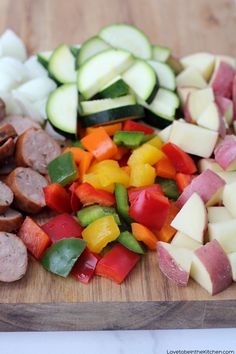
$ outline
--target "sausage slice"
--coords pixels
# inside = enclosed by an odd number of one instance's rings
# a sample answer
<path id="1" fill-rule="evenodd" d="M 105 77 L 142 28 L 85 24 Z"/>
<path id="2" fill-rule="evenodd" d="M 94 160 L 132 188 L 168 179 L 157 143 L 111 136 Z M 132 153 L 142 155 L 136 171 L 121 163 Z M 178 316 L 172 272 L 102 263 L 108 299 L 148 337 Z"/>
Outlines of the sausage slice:
<path id="1" fill-rule="evenodd" d="M 21 278 L 25 275 L 27 268 L 28 262 L 28 258 L 27 251 L 26 247 L 19 237 L 13 234 L 4 232 L 0 232 L 0 281 L 5 282 L 12 282 L 17 280 Z"/>
<path id="2" fill-rule="evenodd" d="M 30 118 L 31 117 L 26 117 L 19 115 L 10 115 L 6 117 L 0 122 L 0 125 L 2 125 L 6 123 L 11 124 L 14 128 L 18 136 L 22 134 L 27 130 L 31 128 L 41 129 L 41 126 Z"/>
<path id="3" fill-rule="evenodd" d="M 6 180 L 7 185 L 10 187 L 13 192 L 15 197 L 14 201 L 17 207 L 22 210 L 26 212 L 34 214 L 39 212 L 45 205 L 45 199 L 44 195 L 43 188 L 47 186 L 48 184 L 47 180 L 41 175 L 37 172 L 30 168 L 18 167 L 12 171 Z"/>
<path id="4" fill-rule="evenodd" d="M 16 231 L 21 225 L 23 221 L 23 217 L 21 213 L 18 211 L 9 208 L 6 212 L 0 215 L 0 230 L 8 232 Z"/>
<path id="5" fill-rule="evenodd" d="M 1 162 L 12 156 L 14 152 L 15 144 L 14 139 L 17 135 L 15 130 L 12 125 L 8 124 L 5 124 L 0 127 L 0 162 Z"/>
<path id="6" fill-rule="evenodd" d="M 42 174 L 47 174 L 47 167 L 48 163 L 60 155 L 61 151 L 59 144 L 43 130 L 37 130 L 33 128 L 28 130 L 18 138 L 16 146 L 16 162 L 17 166 L 27 166 L 32 168 Z"/>
<path id="7" fill-rule="evenodd" d="M 0 214 L 5 212 L 12 203 L 13 201 L 14 196 L 13 193 L 9 187 L 4 183 L 0 181 Z M 0 230 L 3 230 L 1 227 L 0 228 Z"/>
<path id="8" fill-rule="evenodd" d="M 0 120 L 2 120 L 6 115 L 6 108 L 5 103 L 0 97 Z"/>

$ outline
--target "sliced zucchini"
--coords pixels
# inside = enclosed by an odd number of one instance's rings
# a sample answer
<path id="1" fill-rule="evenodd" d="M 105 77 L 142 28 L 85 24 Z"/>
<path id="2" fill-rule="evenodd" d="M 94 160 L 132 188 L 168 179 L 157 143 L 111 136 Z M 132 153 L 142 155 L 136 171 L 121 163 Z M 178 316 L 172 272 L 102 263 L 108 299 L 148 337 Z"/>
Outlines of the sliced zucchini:
<path id="1" fill-rule="evenodd" d="M 133 56 L 129 53 L 125 51 L 114 49 L 109 49 L 94 56 L 86 61 L 78 70 L 77 83 L 78 90 L 79 90 L 85 99 L 89 99 L 99 92 L 101 88 L 112 80 L 131 66 L 133 62 Z"/>
<path id="2" fill-rule="evenodd" d="M 86 61 L 95 55 L 106 50 L 110 48 L 110 46 L 100 38 L 98 36 L 94 36 L 85 41 L 82 45 L 79 52 L 77 59 L 77 65 L 80 66 Z"/>
<path id="3" fill-rule="evenodd" d="M 165 47 L 157 45 L 153 45 L 152 48 L 152 60 L 164 62 L 166 62 L 169 57 L 171 53 L 171 52 L 170 48 Z"/>
<path id="4" fill-rule="evenodd" d="M 53 52 L 54 51 L 43 51 L 45 52 L 41 52 L 37 54 L 37 59 L 41 65 L 45 67 L 47 70 L 48 68 L 48 66 L 50 58 Z"/>
<path id="5" fill-rule="evenodd" d="M 111 123 L 115 121 L 116 122 L 125 120 L 130 119 L 134 119 L 143 118 L 144 116 L 144 108 L 140 105 L 134 104 L 136 105 L 130 105 L 128 106 L 115 108 L 100 112 L 89 115 L 79 117 L 79 122 L 81 126 L 82 127 L 86 127 L 99 125 Z"/>
<path id="6" fill-rule="evenodd" d="M 126 71 L 122 75 L 123 80 L 124 80 L 139 98 L 145 101 L 151 102 L 153 98 L 153 91 L 156 94 L 158 84 L 158 80 L 155 72 L 153 68 L 145 61 L 140 59 L 136 59 L 133 65 Z"/>
<path id="7" fill-rule="evenodd" d="M 134 26 L 129 25 L 121 23 L 122 24 L 115 24 L 109 25 L 105 27 L 100 31 L 98 35 L 106 42 L 113 47 L 123 49 L 128 51 L 138 58 L 146 59 L 150 59 L 152 55 L 152 48 L 149 40 L 147 36 L 139 29 Z"/>
<path id="8" fill-rule="evenodd" d="M 81 46 L 79 43 L 78 45 L 74 45 L 70 47 L 70 50 L 71 52 L 74 56 L 76 59 L 78 57 Z"/>
<path id="9" fill-rule="evenodd" d="M 136 104 L 136 100 L 134 96 L 132 95 L 128 95 L 124 96 L 112 99 L 110 98 L 87 101 L 84 101 L 80 102 L 81 114 L 82 115 L 86 115 L 104 111 L 115 108 L 127 106 L 134 105 Z"/>
<path id="10" fill-rule="evenodd" d="M 58 88 L 50 94 L 47 103 L 46 110 L 48 118 L 51 124 L 62 132 L 72 134 L 76 133 L 77 112 L 78 104 L 78 94 L 76 84 L 64 84 Z"/>
<path id="11" fill-rule="evenodd" d="M 119 76 L 113 80 L 103 87 L 103 88 L 96 96 L 96 98 L 115 98 L 126 95 L 129 93 L 130 89 L 128 85 L 124 82 L 120 76 Z"/>
<path id="12" fill-rule="evenodd" d="M 147 62 L 151 65 L 155 72 L 158 78 L 159 84 L 162 88 L 165 88 L 174 91 L 176 87 L 175 75 L 173 71 L 170 67 L 170 66 L 164 63 L 156 61 L 151 60 Z"/>
<path id="13" fill-rule="evenodd" d="M 63 44 L 62 44 L 54 50 L 53 54 L 50 58 L 48 68 L 49 72 L 58 82 L 63 83 L 75 83 L 76 81 L 76 76 L 77 76 L 75 68 L 75 58 L 70 49 L 67 45 Z"/>

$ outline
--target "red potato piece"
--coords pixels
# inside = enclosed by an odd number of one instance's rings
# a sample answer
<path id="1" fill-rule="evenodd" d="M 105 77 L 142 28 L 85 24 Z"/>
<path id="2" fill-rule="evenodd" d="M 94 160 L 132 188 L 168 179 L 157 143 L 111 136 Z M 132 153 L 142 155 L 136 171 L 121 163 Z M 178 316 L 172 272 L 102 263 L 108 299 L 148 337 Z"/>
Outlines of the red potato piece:
<path id="1" fill-rule="evenodd" d="M 207 169 L 198 176 L 194 178 L 190 184 L 185 188 L 183 192 L 177 200 L 176 204 L 178 208 L 182 208 L 187 201 L 193 194 L 193 193 L 197 193 L 202 199 L 207 206 L 210 206 L 218 203 L 221 199 L 222 190 L 225 185 L 225 181 L 221 178 L 214 172 L 208 169 Z"/>
<path id="2" fill-rule="evenodd" d="M 47 174 L 47 165 L 54 159 L 60 155 L 61 151 L 60 147 L 56 141 L 45 132 L 42 130 L 38 130 L 33 128 L 28 130 L 18 138 L 16 146 L 16 162 L 17 166 L 30 167 L 42 174 Z"/>
<path id="3" fill-rule="evenodd" d="M 222 61 L 219 61 L 215 67 L 212 77 L 210 81 L 210 85 L 214 91 L 215 95 L 222 96 L 227 98 L 231 98 L 232 97 L 233 79 L 234 81 L 235 72 L 234 68 L 230 65 Z"/>
<path id="4" fill-rule="evenodd" d="M 222 143 L 219 144 L 216 148 L 214 152 L 216 161 L 224 170 L 228 171 L 232 171 L 236 170 L 236 140 L 235 136 L 231 135 L 227 135 L 224 139 Z"/>
<path id="5" fill-rule="evenodd" d="M 0 181 L 0 214 L 5 212 L 12 203 L 13 201 L 14 196 L 13 193 L 9 187 L 4 183 Z M 1 227 L 0 229 L 2 230 Z"/>
<path id="6" fill-rule="evenodd" d="M 220 96 L 216 96 L 215 99 L 215 101 L 218 107 L 220 112 L 224 117 L 226 120 L 229 126 L 232 123 L 233 119 L 234 112 L 233 111 L 233 104 L 232 100 L 229 99 L 225 97 Z"/>
<path id="7" fill-rule="evenodd" d="M 0 122 L 0 126 L 6 123 L 7 123 L 11 124 L 14 128 L 18 136 L 22 134 L 27 130 L 31 128 L 40 129 L 41 129 L 41 126 L 30 118 L 18 115 L 10 115 L 6 117 Z"/>
<path id="8" fill-rule="evenodd" d="M 37 172 L 30 168 L 18 167 L 9 175 L 6 182 L 13 192 L 15 196 L 15 203 L 19 209 L 27 212 L 32 214 L 37 213 L 45 206 L 45 199 L 44 195 L 43 188 L 47 186 L 48 184 L 47 180 Z"/>
<path id="9" fill-rule="evenodd" d="M 165 276 L 176 283 L 181 286 L 187 286 L 189 278 L 193 251 L 187 249 L 175 247 L 174 245 L 160 241 L 157 245 L 157 249 L 159 264 L 160 269 Z"/>
<path id="10" fill-rule="evenodd" d="M 0 97 L 0 120 L 4 120 L 3 119 L 6 115 L 6 108 L 5 103 Z"/>
<path id="11" fill-rule="evenodd" d="M 234 116 L 233 119 L 236 120 L 236 74 L 233 81 L 233 89 L 232 93 L 233 101 L 233 112 Z"/>
<path id="12" fill-rule="evenodd" d="M 0 232 L 0 281 L 5 282 L 12 282 L 18 280 L 24 276 L 26 272 L 28 263 L 28 259 L 27 250 L 24 244 L 16 235 L 9 233 L 4 232 Z"/>
<path id="13" fill-rule="evenodd" d="M 0 230 L 8 232 L 16 231 L 21 225 L 23 221 L 23 215 L 18 211 L 9 208 L 6 212 L 0 215 Z"/>
<path id="14" fill-rule="evenodd" d="M 226 289 L 232 282 L 232 273 L 230 264 L 228 259 L 225 253 L 217 240 L 213 240 L 195 251 L 192 261 L 191 272 L 191 277 L 212 295 L 214 295 Z"/>
<path id="15" fill-rule="evenodd" d="M 224 138 L 226 134 L 226 128 L 227 124 L 224 117 L 222 116 L 216 103 L 212 101 L 200 115 L 198 118 L 197 123 L 199 126 L 218 132 L 220 136 Z"/>
<path id="16" fill-rule="evenodd" d="M 198 161 L 198 168 L 200 172 L 202 172 L 208 169 L 215 172 L 220 172 L 224 170 L 221 167 L 214 159 L 210 158 L 203 158 Z"/>
<path id="17" fill-rule="evenodd" d="M 184 110 L 185 120 L 190 123 L 193 123 L 197 121 L 199 117 L 207 107 L 208 105 L 214 101 L 214 94 L 212 88 L 207 87 L 203 89 L 194 91 L 189 94 L 187 98 L 186 104 Z M 198 103 L 201 102 L 201 104 Z"/>

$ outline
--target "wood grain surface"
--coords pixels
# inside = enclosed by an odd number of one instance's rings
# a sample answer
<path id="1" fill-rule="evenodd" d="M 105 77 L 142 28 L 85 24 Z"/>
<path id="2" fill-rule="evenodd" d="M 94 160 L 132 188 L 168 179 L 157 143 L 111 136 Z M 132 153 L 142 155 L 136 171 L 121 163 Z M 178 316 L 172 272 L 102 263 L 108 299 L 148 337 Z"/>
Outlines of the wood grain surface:
<path id="1" fill-rule="evenodd" d="M 117 285 L 108 280 L 96 277 L 89 286 L 83 285 L 72 279 L 64 279 L 48 273 L 32 259 L 26 276 L 20 281 L 10 284 L 0 284 L 0 330 L 52 330 L 140 328 L 188 328 L 236 326 L 236 284 L 220 294 L 212 297 L 191 280 L 188 288 L 180 288 L 169 282 L 159 271 L 155 252 L 146 256 L 122 285 Z M 232 0 L 88 0 L 0 0 L 0 32 L 7 28 L 15 30 L 26 42 L 30 53 L 35 53 L 39 50 L 48 50 L 63 42 L 74 44 L 80 43 L 88 37 L 95 34 L 103 26 L 109 23 L 124 21 L 138 26 L 144 30 L 153 42 L 170 46 L 175 54 L 179 56 L 196 51 L 205 51 L 236 56 L 236 3 Z"/>

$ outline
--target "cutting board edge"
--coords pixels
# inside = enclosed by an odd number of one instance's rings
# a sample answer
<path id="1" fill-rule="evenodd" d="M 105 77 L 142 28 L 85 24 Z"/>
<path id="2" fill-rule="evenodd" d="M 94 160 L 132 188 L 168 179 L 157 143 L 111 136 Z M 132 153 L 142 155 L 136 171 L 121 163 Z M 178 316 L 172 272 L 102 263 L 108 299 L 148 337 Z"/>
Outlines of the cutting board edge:
<path id="1" fill-rule="evenodd" d="M 175 329 L 222 328 L 231 328 L 236 327 L 236 300 L 212 301 L 161 301 L 133 302 L 69 303 L 21 304 L 0 304 L 0 331 L 4 332 L 41 331 L 66 331 L 89 330 L 118 330 Z"/>

